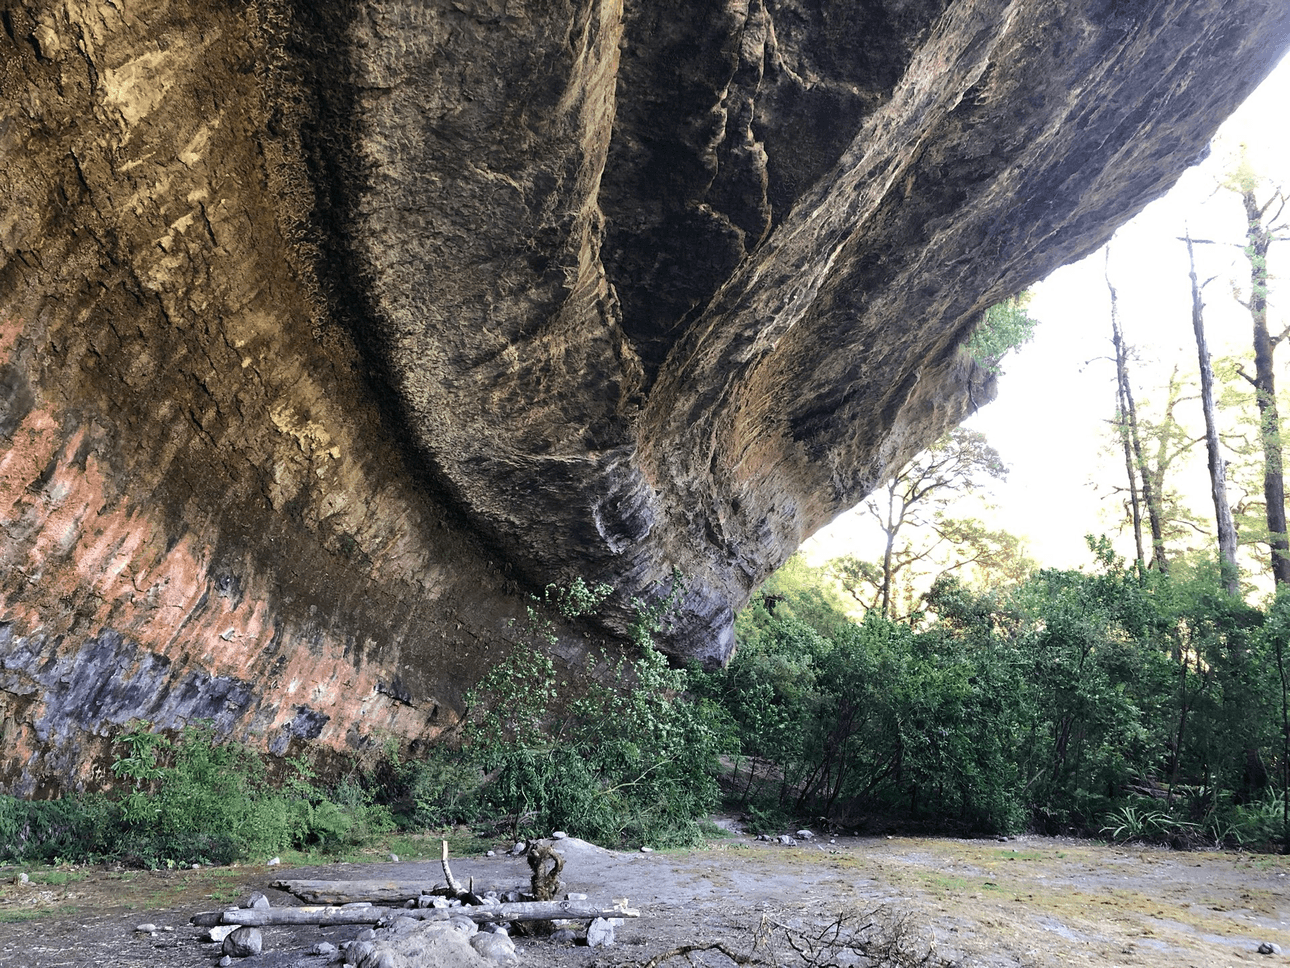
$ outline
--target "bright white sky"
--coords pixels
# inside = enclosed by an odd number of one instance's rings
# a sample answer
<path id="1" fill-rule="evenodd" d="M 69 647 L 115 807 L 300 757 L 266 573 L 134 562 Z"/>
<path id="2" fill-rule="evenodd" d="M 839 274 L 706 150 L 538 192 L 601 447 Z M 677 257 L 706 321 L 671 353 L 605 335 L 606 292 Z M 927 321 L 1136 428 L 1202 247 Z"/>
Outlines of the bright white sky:
<path id="1" fill-rule="evenodd" d="M 1075 567 L 1091 562 L 1083 535 L 1115 532 L 1121 515 L 1121 498 L 1110 493 L 1125 477 L 1122 452 L 1108 452 L 1108 423 L 1114 415 L 1115 391 L 1104 255 L 1102 251 L 1061 269 L 1034 287 L 1030 313 L 1041 321 L 1032 342 L 1004 360 L 999 396 L 966 424 L 983 432 L 1012 470 L 1006 483 L 993 487 L 994 511 L 972 511 L 992 527 L 1001 527 L 1027 539 L 1030 554 L 1044 566 Z M 1120 229 L 1111 245 L 1110 273 L 1118 291 L 1120 319 L 1127 341 L 1135 347 L 1141 364 L 1132 377 L 1139 410 L 1164 397 L 1160 389 L 1176 363 L 1188 384 L 1187 396 L 1198 395 L 1185 246 L 1176 240 L 1188 225 L 1194 237 L 1227 240 L 1237 245 L 1197 247 L 1199 278 L 1219 275 L 1206 289 L 1205 322 L 1212 355 L 1250 354 L 1250 319 L 1233 297 L 1233 281 L 1246 271 L 1239 246 L 1243 244 L 1244 216 L 1238 196 L 1215 189 L 1239 145 L 1246 144 L 1256 171 L 1267 174 L 1269 184 L 1290 187 L 1290 131 L 1280 122 L 1290 98 L 1290 61 L 1288 57 L 1220 131 L 1208 161 L 1184 174 L 1174 189 Z M 843 514 L 802 548 L 814 564 L 848 552 L 872 559 L 881 554 L 881 538 L 865 525 L 862 508 Z M 1201 448 L 1186 487 L 1193 511 L 1211 521 L 1213 512 Z M 1272 330 L 1279 331 L 1276 276 L 1290 263 L 1290 241 L 1270 251 Z M 1180 405 L 1179 419 L 1203 433 L 1199 400 Z M 1277 362 L 1283 387 L 1290 353 L 1284 348 Z M 1125 533 L 1116 544 L 1131 559 L 1132 536 Z"/>

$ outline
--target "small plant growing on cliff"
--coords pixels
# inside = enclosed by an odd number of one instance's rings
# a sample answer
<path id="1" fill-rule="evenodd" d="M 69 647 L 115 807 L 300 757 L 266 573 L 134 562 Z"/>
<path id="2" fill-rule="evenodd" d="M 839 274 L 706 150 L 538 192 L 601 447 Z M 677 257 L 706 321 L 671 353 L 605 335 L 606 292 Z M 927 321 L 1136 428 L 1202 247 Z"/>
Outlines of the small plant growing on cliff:
<path id="1" fill-rule="evenodd" d="M 992 373 L 997 373 L 1004 355 L 1031 341 L 1037 321 L 1027 311 L 1031 296 L 1030 291 L 1024 291 L 990 307 L 967 344 L 967 350 L 975 361 Z"/>

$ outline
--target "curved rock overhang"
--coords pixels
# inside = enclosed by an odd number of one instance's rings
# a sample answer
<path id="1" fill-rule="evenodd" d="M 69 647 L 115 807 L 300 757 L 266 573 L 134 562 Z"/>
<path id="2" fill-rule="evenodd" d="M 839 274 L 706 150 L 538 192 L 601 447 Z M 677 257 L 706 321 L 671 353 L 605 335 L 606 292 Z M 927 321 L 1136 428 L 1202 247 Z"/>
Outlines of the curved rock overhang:
<path id="1" fill-rule="evenodd" d="M 621 631 L 636 599 L 657 599 L 678 570 L 687 583 L 665 647 L 713 663 L 730 655 L 733 611 L 806 538 L 993 393 L 991 380 L 960 350 L 985 308 L 1093 249 L 1179 176 L 1290 43 L 1290 9 L 1278 0 L 964 0 L 657 2 L 467 0 L 66 3 L 10 2 L 0 16 L 0 705 L 5 775 L 18 790 L 54 785 L 96 759 L 108 734 L 133 716 L 172 726 L 201 717 L 280 750 L 306 740 L 352 749 L 383 735 L 432 740 L 506 637 L 527 588 L 580 576 L 616 587 L 605 623 Z"/>

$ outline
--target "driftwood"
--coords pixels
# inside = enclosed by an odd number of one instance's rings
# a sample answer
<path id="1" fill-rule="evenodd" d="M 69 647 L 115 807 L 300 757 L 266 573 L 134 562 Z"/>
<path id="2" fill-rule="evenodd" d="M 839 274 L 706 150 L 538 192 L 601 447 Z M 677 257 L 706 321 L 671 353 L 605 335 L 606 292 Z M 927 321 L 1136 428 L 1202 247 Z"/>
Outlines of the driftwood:
<path id="1" fill-rule="evenodd" d="M 271 883 L 274 888 L 288 892 L 306 902 L 321 905 L 339 905 L 355 902 L 365 902 L 387 904 L 397 904 L 426 895 L 450 896 L 450 890 L 439 883 L 428 889 L 424 883 L 403 882 L 392 880 L 360 880 L 342 881 L 320 880 L 279 880 Z"/>
<path id="2" fill-rule="evenodd" d="M 286 891 L 307 902 L 338 905 L 356 902 L 397 904 L 428 895 L 467 899 L 469 903 L 478 903 L 473 898 L 473 882 L 469 888 L 464 888 L 452 873 L 448 859 L 448 842 L 444 839 L 441 843 L 441 862 L 446 884 L 436 884 L 427 888 L 424 882 L 413 883 L 390 880 L 352 880 L 340 881 L 318 880 L 279 880 L 272 883 L 274 888 Z"/>
<path id="3" fill-rule="evenodd" d="M 205 912 L 194 915 L 191 921 L 194 925 L 210 927 L 217 925 L 262 926 L 311 924 L 322 926 L 349 924 L 370 924 L 401 917 L 425 920 L 446 919 L 459 916 L 478 922 L 527 921 L 560 919 L 587 920 L 598 918 L 634 918 L 640 916 L 638 911 L 625 906 L 603 907 L 587 901 L 558 901 L 505 903 L 492 905 L 465 905 L 449 908 L 414 909 L 356 904 L 340 906 L 315 906 L 256 909 L 252 908 Z"/>

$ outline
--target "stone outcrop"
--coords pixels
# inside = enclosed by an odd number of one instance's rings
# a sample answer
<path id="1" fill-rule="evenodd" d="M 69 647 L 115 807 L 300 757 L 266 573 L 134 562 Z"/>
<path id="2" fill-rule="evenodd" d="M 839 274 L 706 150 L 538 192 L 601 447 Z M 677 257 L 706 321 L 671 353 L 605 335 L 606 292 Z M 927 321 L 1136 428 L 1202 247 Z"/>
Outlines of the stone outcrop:
<path id="1" fill-rule="evenodd" d="M 0 777 L 25 792 L 88 779 L 114 729 L 136 716 L 170 727 L 201 717 L 281 751 L 301 742 L 356 749 L 384 736 L 432 740 L 504 641 L 529 589 L 578 576 L 615 585 L 604 627 L 621 631 L 635 598 L 658 599 L 676 569 L 687 581 L 666 648 L 713 662 L 730 653 L 732 612 L 802 541 L 992 393 L 991 378 L 960 349 L 986 307 L 1095 247 L 1179 175 L 1290 42 L 1290 10 L 1277 0 L 888 0 L 884 2 L 512 0 L 13 2 L 0 9 Z"/>

